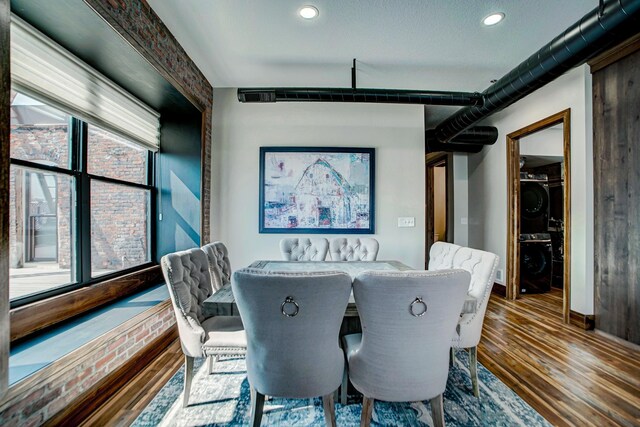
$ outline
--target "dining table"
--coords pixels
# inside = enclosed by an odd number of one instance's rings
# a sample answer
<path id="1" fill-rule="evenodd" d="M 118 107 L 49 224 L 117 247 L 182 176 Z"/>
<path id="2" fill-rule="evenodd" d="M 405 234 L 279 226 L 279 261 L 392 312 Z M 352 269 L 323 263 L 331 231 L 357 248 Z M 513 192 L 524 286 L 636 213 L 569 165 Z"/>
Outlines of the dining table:
<path id="1" fill-rule="evenodd" d="M 397 260 L 365 261 L 292 261 L 258 260 L 250 264 L 249 268 L 273 271 L 300 272 L 340 271 L 349 274 L 352 280 L 361 273 L 367 271 L 414 271 L 414 269 Z M 238 316 L 239 312 L 237 308 L 230 283 L 225 285 L 204 301 L 203 306 L 203 313 L 205 317 L 214 316 Z M 360 322 L 354 297 L 352 292 L 346 309 L 340 335 L 349 333 L 360 332 Z M 476 312 L 477 300 L 473 296 L 467 295 L 460 314 Z"/>

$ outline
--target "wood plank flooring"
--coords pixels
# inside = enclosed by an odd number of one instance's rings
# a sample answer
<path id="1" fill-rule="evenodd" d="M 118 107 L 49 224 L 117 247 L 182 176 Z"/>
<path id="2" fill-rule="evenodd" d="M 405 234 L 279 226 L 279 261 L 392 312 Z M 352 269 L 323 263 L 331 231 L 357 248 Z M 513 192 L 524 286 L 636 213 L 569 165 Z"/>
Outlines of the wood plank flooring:
<path id="1" fill-rule="evenodd" d="M 563 324 L 561 320 L 562 294 L 557 290 L 547 294 L 528 295 L 516 301 L 509 301 L 492 294 L 485 320 L 482 340 L 479 347 L 479 361 L 503 381 L 555 426 L 606 426 L 611 425 L 640 426 L 640 351 L 625 346 L 591 331 L 585 331 L 574 326 Z"/>
<path id="2" fill-rule="evenodd" d="M 165 384 L 183 364 L 184 358 L 179 341 L 175 340 L 167 349 L 132 380 L 81 424 L 81 426 L 129 426 Z"/>
<path id="3" fill-rule="evenodd" d="M 528 295 L 516 301 L 508 301 L 497 295 L 492 295 L 486 315 L 482 340 L 479 349 L 479 361 L 553 424 L 560 426 L 640 426 L 640 351 L 626 346 L 595 333 L 561 323 L 562 297 L 559 291 L 541 295 Z M 155 394 L 184 362 L 177 340 L 152 364 L 88 419 L 83 425 L 108 425 L 127 426 L 133 421 Z"/>

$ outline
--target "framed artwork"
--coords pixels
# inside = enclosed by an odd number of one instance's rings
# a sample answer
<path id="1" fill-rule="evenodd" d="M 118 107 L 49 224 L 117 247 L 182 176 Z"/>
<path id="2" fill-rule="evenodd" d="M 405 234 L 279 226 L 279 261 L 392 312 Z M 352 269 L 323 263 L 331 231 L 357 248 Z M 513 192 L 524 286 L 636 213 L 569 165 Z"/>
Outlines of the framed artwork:
<path id="1" fill-rule="evenodd" d="M 260 147 L 260 184 L 259 233 L 316 233 L 371 234 L 375 232 L 374 188 L 375 182 L 375 150 L 371 148 L 286 147 Z"/>

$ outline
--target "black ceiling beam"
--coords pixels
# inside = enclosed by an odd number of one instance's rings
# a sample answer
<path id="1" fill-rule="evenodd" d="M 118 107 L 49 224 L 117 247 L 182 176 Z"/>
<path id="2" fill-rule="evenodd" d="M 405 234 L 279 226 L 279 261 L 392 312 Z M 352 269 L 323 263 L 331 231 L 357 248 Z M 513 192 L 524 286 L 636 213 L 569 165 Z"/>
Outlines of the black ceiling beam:
<path id="1" fill-rule="evenodd" d="M 237 92 L 238 100 L 243 103 L 303 102 L 350 102 L 404 104 L 453 106 L 474 106 L 482 104 L 482 98 L 479 93 L 465 92 L 380 89 L 321 88 L 240 88 Z"/>

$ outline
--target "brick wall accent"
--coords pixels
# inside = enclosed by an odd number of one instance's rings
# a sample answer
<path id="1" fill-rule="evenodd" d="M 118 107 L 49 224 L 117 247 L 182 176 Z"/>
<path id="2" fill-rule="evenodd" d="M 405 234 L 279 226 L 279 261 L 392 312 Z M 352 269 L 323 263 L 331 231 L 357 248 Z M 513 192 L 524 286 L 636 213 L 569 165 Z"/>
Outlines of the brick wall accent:
<path id="1" fill-rule="evenodd" d="M 11 387 L 6 398 L 0 402 L 0 426 L 33 426 L 42 424 L 109 374 L 117 369 L 135 354 L 174 325 L 175 319 L 171 304 L 168 300 L 151 309 L 146 311 L 79 349 L 67 355 Z"/>
<path id="2" fill-rule="evenodd" d="M 203 113 L 201 207 L 201 244 L 207 244 L 210 239 L 211 170 L 212 153 L 211 149 L 213 92 L 212 87 L 205 77 L 161 20 L 145 0 L 83 0 L 89 5 L 118 32 L 170 82 Z"/>

